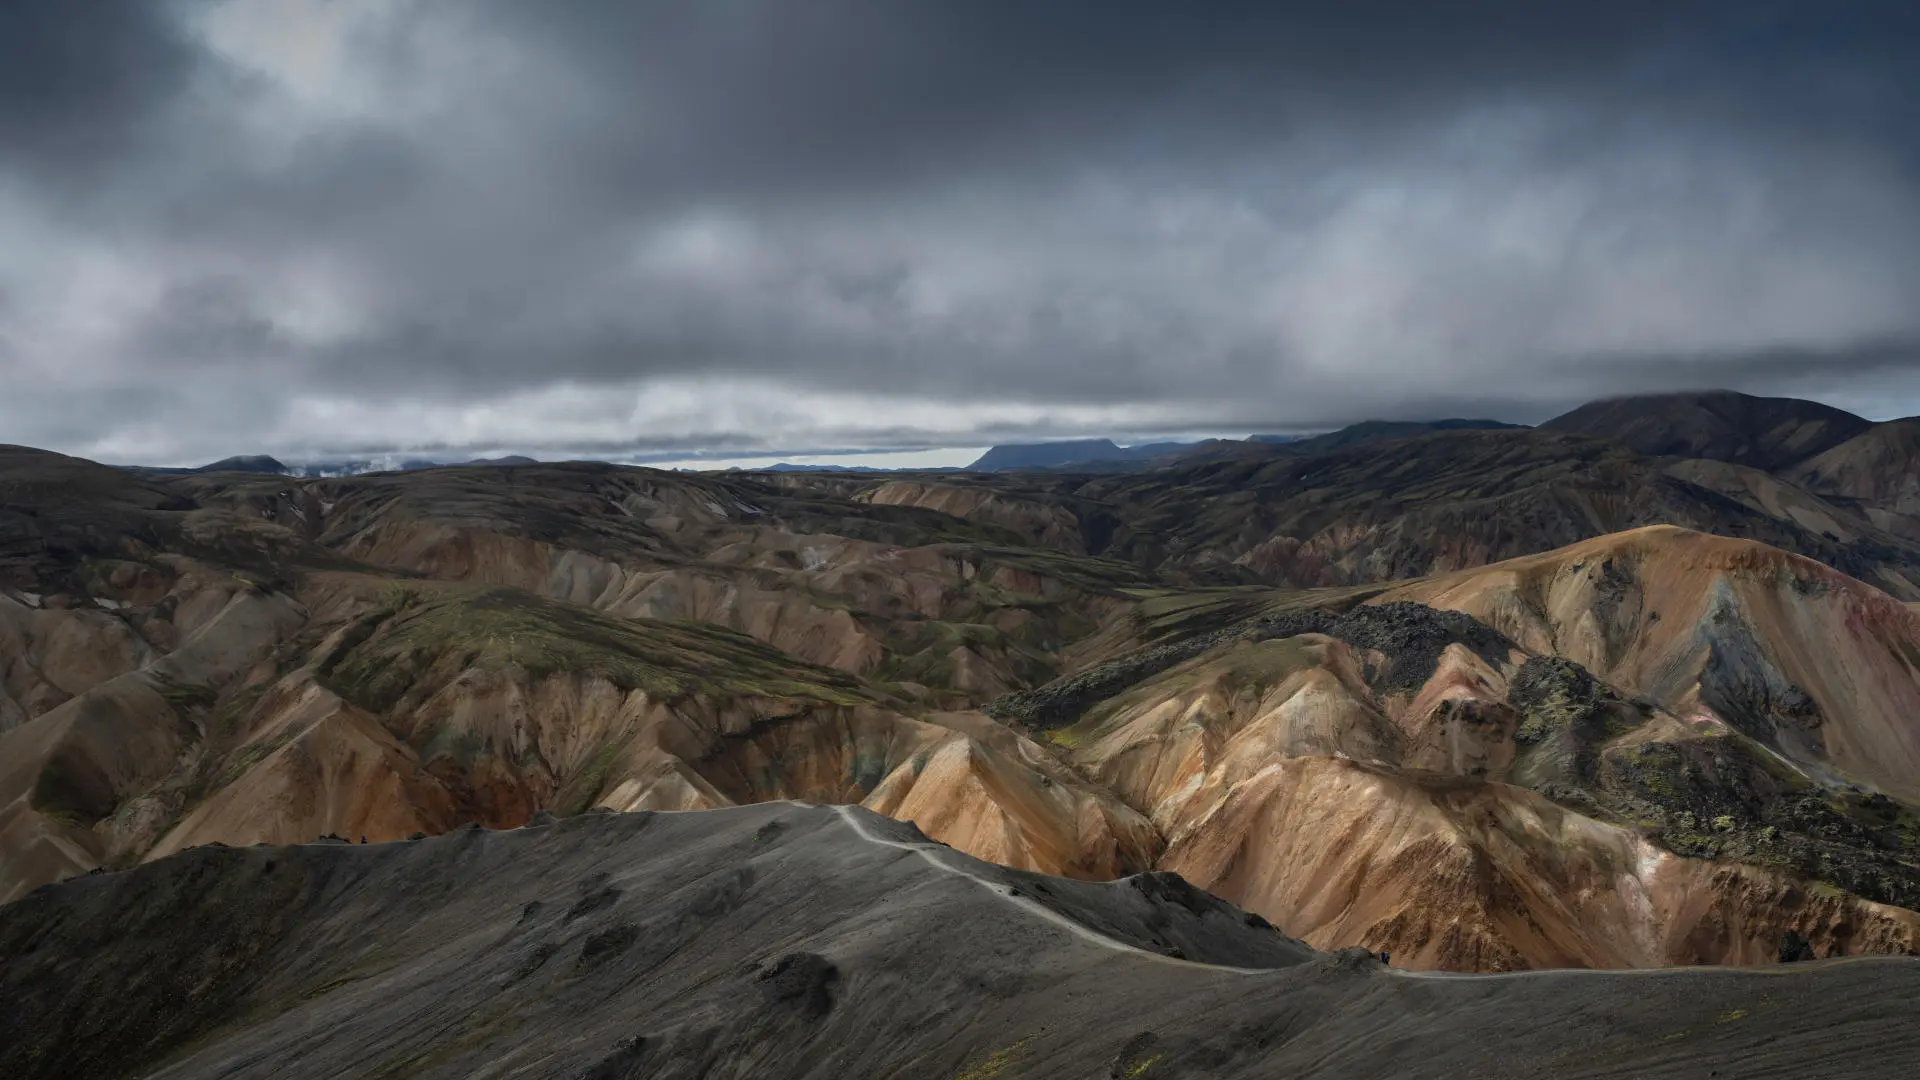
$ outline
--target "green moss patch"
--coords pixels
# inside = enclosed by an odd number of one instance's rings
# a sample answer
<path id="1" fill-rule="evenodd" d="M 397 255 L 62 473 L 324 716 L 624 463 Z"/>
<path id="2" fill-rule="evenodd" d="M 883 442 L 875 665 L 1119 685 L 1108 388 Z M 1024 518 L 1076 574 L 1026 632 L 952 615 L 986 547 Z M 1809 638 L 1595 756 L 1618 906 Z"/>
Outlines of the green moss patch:
<path id="1" fill-rule="evenodd" d="M 972 1061 L 954 1076 L 954 1080 L 991 1080 L 1002 1075 L 1009 1068 L 1023 1060 L 1027 1055 L 1036 1036 L 1030 1035 L 1009 1046 L 992 1051 Z"/>
<path id="2" fill-rule="evenodd" d="M 853 705 L 872 699 L 862 684 L 845 673 L 804 663 L 736 633 L 710 625 L 676 620 L 626 619 L 514 589 L 419 585 L 391 589 L 378 608 L 361 618 L 316 670 L 323 683 L 346 699 L 375 712 L 388 712 L 410 695 L 423 696 L 465 670 L 519 670 L 534 679 L 565 673 L 602 678 L 624 690 L 639 690 L 666 701 L 701 695 L 808 699 L 828 704 Z"/>
<path id="3" fill-rule="evenodd" d="M 1621 820 L 1640 823 L 1654 841 L 1676 854 L 1774 867 L 1813 881 L 1812 895 L 1831 899 L 1846 891 L 1873 900 L 1910 907 L 1920 902 L 1920 855 L 1914 811 L 1879 793 L 1821 788 L 1791 770 L 1754 740 L 1738 733 L 1612 748 L 1600 755 L 1588 794 Z"/>

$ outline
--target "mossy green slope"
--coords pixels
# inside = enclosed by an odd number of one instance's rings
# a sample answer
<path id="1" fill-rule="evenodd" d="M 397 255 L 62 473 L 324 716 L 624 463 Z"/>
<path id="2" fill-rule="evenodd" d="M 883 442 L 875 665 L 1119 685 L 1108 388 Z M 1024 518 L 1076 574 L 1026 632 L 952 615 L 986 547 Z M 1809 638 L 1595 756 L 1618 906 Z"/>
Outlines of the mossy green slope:
<path id="1" fill-rule="evenodd" d="M 316 670 L 322 682 L 344 698 L 377 713 L 389 711 L 410 695 L 440 685 L 466 669 L 519 669 L 534 679 L 557 674 L 579 674 L 602 678 L 623 690 L 638 690 L 664 702 L 700 695 L 737 695 L 805 699 L 834 705 L 856 705 L 874 700 L 875 694 L 853 676 L 833 669 L 807 664 L 737 633 L 713 625 L 675 620 L 623 618 L 515 589 L 420 583 L 388 587 L 376 608 L 360 617 Z"/>

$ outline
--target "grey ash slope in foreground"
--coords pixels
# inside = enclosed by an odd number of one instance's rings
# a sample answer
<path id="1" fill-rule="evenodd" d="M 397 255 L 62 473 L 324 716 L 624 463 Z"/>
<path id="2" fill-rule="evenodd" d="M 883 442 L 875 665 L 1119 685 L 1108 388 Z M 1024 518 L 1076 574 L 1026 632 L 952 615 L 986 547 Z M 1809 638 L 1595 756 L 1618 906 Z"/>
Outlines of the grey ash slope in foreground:
<path id="1" fill-rule="evenodd" d="M 1920 961 L 1872 958 L 1752 972 L 1701 969 L 1623 974 L 1565 972 L 1499 977 L 1412 977 L 1351 954 L 1317 954 L 1225 904 L 1160 874 L 1099 886 L 1003 870 L 921 841 L 912 828 L 860 811 L 779 803 L 691 814 L 590 815 L 508 833 L 467 830 L 407 844 L 195 849 L 140 868 L 52 885 L 0 911 L 0 1072 L 7 1077 L 873 1077 L 1474 1076 L 1897 1077 L 1920 1071 L 1920 1031 L 1910 1021 Z"/>

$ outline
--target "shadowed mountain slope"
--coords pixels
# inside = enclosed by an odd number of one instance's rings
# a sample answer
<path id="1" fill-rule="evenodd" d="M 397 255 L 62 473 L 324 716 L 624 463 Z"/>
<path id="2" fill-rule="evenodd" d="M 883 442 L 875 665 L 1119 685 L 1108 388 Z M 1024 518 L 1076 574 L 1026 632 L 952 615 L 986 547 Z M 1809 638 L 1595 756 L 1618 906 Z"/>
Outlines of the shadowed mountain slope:
<path id="1" fill-rule="evenodd" d="M 1816 485 L 1814 477 L 1773 473 L 1724 460 L 1652 458 L 1613 441 L 1540 429 L 1453 430 L 1358 443 L 1317 453 L 1300 453 L 1291 446 L 1262 446 L 1252 455 L 1125 475 L 909 475 L 859 482 L 811 480 L 821 495 L 934 510 L 1011 533 L 1023 543 L 1130 564 L 1162 582 L 1204 586 L 1262 582 L 1307 587 L 1374 582 L 1464 569 L 1645 525 L 1668 524 L 1761 542 L 1816 559 L 1906 600 L 1920 599 L 1920 524 L 1897 508 L 1901 458 L 1884 456 L 1888 489 L 1849 487 L 1865 496 Z"/>
<path id="2" fill-rule="evenodd" d="M 1096 886 L 1006 871 L 927 844 L 909 829 L 857 811 L 771 805 L 696 814 L 592 815 L 504 834 L 469 829 L 415 843 L 195 850 L 135 870 L 64 883 L 0 910 L 0 1070 L 10 1077 L 554 1077 L 1263 1077 L 1281 1075 L 1644 1077 L 1895 1077 L 1920 1067 L 1920 1042 L 1906 1010 L 1920 983 L 1920 960 L 1868 959 L 1775 970 L 1422 978 L 1386 968 L 1366 954 L 1318 955 L 1168 874 Z"/>
<path id="3" fill-rule="evenodd" d="M 1920 537 L 1920 417 L 1886 421 L 1849 440 L 1795 466 L 1789 475 L 1810 490 L 1854 504 L 1883 528 L 1906 537 Z"/>
<path id="4" fill-rule="evenodd" d="M 1789 398 L 1763 398 L 1727 391 L 1622 397 L 1589 403 L 1540 425 L 1543 429 L 1605 438 L 1619 442 L 1643 454 L 1721 460 L 1768 470 L 1782 469 L 1811 458 L 1870 429 L 1871 422 L 1847 412 L 1815 402 Z"/>
<path id="5" fill-rule="evenodd" d="M 1408 438 L 1444 431 L 1519 429 L 1526 426 L 1487 419 L 1450 418 L 1432 421 L 1395 421 L 1373 420 L 1359 422 L 1334 431 L 1282 443 L 1264 444 L 1277 446 L 1285 452 L 1308 454 L 1322 453 L 1363 443 Z"/>
<path id="6" fill-rule="evenodd" d="M 1383 443 L 1365 443 L 1324 454 L 1234 462 L 1132 476 L 1091 479 L 1073 489 L 1074 497 L 1103 505 L 1120 523 L 1097 553 L 1169 573 L 1314 586 L 1416 577 L 1476 566 L 1645 525 L 1668 524 L 1750 539 L 1816 558 L 1906 598 L 1920 598 L 1920 549 L 1835 506 L 1816 516 L 1770 510 L 1675 474 L 1666 464 L 1602 440 L 1533 429 L 1449 432 Z M 1848 521 L 1845 537 L 1823 526 L 1834 520 Z M 1801 494 L 1803 504 L 1819 505 L 1817 497 Z"/>

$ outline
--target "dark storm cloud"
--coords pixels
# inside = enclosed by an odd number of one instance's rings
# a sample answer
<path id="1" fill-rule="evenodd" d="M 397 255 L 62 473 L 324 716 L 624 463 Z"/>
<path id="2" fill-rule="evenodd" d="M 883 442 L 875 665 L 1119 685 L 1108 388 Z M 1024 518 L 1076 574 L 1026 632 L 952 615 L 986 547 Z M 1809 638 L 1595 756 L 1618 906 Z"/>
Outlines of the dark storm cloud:
<path id="1" fill-rule="evenodd" d="M 125 458 L 188 460 L 244 449 L 323 452 L 394 445 L 666 448 L 917 444 L 1053 433 L 1254 429 L 1467 410 L 1532 420 L 1596 394 L 1716 384 L 1920 406 L 1920 314 L 1920 10 L 1907 3 L 1073 3 L 726 0 L 676 4 L 425 0 L 193 0 L 91 4 L 34 1 L 0 6 L 0 296 L 0 364 L 25 393 L 0 406 L 1 438 Z"/>
<path id="2" fill-rule="evenodd" d="M 1033 161 L 1079 162 L 1091 151 L 1106 161 L 1165 167 L 1167 152 L 1188 148 L 1252 150 L 1248 138 L 1276 139 L 1331 123 L 1423 124 L 1461 105 L 1570 99 L 1601 109 L 1643 107 L 1769 124 L 1904 123 L 1912 119 L 1911 67 L 1920 17 L 1905 3 L 1811 4 L 1699 2 L 1543 3 L 1505 0 L 1460 3 L 1366 0 L 1344 3 L 1033 3 L 1016 0 L 904 5 L 885 0 L 827 0 L 817 3 L 492 5 L 496 12 L 598 89 L 584 112 L 598 165 L 629 181 L 738 185 L 785 194 L 812 180 L 834 191 L 981 161 L 1023 168 Z"/>
<path id="3" fill-rule="evenodd" d="M 135 151 L 144 134 L 142 124 L 154 102 L 176 95 L 191 80 L 199 57 L 173 20 L 156 5 L 140 3 L 74 3 L 69 0 L 9 0 L 0 13 L 0 156 L 10 168 L 40 170 L 40 179 L 56 185 Z"/>
<path id="4" fill-rule="evenodd" d="M 1920 333 L 1816 347 L 1789 345 L 1707 354 L 1617 357 L 1588 362 L 1587 368 L 1606 371 L 1616 382 L 1637 392 L 1672 390 L 1707 390 L 1730 386 L 1755 387 L 1774 394 L 1813 398 L 1876 419 L 1920 414 Z M 1603 385 L 1595 396 L 1620 392 Z"/>

